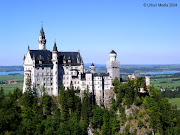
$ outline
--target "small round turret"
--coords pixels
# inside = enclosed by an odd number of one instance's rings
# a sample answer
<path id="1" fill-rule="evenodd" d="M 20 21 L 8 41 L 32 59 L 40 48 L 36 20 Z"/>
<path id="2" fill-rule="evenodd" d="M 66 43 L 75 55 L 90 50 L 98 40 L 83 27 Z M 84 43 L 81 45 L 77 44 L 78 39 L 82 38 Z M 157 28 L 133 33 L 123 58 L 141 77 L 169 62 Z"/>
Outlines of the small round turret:
<path id="1" fill-rule="evenodd" d="M 145 77 L 146 79 L 146 86 L 150 86 L 150 75 L 146 75 Z"/>
<path id="2" fill-rule="evenodd" d="M 113 50 L 109 53 L 110 59 L 110 61 L 116 61 L 116 59 L 117 53 Z"/>
<path id="3" fill-rule="evenodd" d="M 95 68 L 96 70 L 96 66 L 92 63 L 90 67 L 90 72 L 92 73 L 96 73 Z"/>

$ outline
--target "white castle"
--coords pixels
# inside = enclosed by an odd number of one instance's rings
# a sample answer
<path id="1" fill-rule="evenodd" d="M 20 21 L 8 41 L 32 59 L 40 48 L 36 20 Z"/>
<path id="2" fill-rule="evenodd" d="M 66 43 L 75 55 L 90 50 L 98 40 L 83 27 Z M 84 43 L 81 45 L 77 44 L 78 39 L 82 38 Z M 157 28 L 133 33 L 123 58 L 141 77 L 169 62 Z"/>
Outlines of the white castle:
<path id="1" fill-rule="evenodd" d="M 60 88 L 62 83 L 66 90 L 71 85 L 73 85 L 74 89 L 79 89 L 81 93 L 88 88 L 90 94 L 95 96 L 95 100 L 98 105 L 103 105 L 107 108 L 111 102 L 112 97 L 114 96 L 112 83 L 116 76 L 120 81 L 120 62 L 116 60 L 117 53 L 113 50 L 109 53 L 110 59 L 106 64 L 107 69 L 107 73 L 96 73 L 96 66 L 92 63 L 88 72 L 84 71 L 84 65 L 82 57 L 79 51 L 75 52 L 59 52 L 55 41 L 53 51 L 47 50 L 46 47 L 46 40 L 44 31 L 42 26 L 41 28 L 38 42 L 39 44 L 39 50 L 32 50 L 28 47 L 27 53 L 24 57 L 23 63 L 24 69 L 24 75 L 23 94 L 26 90 L 26 81 L 27 77 L 31 78 L 32 85 L 32 89 L 36 90 L 36 94 L 40 97 L 42 93 L 40 89 L 44 87 L 47 93 L 50 95 L 58 96 Z"/>

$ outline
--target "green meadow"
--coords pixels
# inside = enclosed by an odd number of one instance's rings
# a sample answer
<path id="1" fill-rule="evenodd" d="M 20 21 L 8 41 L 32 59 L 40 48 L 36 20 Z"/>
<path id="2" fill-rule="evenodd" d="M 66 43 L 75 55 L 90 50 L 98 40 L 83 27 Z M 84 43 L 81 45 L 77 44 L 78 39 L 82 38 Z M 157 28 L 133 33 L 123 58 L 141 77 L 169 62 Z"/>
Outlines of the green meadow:
<path id="1" fill-rule="evenodd" d="M 21 91 L 23 87 L 23 83 L 18 83 L 20 84 L 0 84 L 0 89 L 2 87 L 4 90 L 5 94 L 8 94 L 9 92 L 13 92 L 15 88 L 20 88 Z M 7 81 L 11 80 L 16 81 L 23 81 L 24 77 L 22 76 L 18 76 L 6 75 L 4 76 L 0 76 L 0 81 Z"/>
<path id="2" fill-rule="evenodd" d="M 21 91 L 23 87 L 23 84 L 21 83 L 19 84 L 0 84 L 0 89 L 2 87 L 4 90 L 5 94 L 8 94 L 10 92 L 14 92 L 15 87 L 16 88 L 20 88 Z"/>
<path id="3" fill-rule="evenodd" d="M 5 76 L 0 76 L 0 81 L 7 81 L 11 80 L 16 81 L 23 81 L 24 80 L 24 76 L 19 76 L 7 75 L 3 75 Z"/>
<path id="4" fill-rule="evenodd" d="M 152 84 L 155 88 L 159 89 L 163 88 L 163 89 L 167 88 L 167 89 L 171 88 L 172 89 L 177 88 L 175 87 L 180 86 L 180 78 L 160 78 L 156 79 L 151 79 L 151 86 Z"/>
<path id="5" fill-rule="evenodd" d="M 180 98 L 168 98 L 170 103 L 173 105 L 177 105 L 177 109 L 180 109 Z"/>

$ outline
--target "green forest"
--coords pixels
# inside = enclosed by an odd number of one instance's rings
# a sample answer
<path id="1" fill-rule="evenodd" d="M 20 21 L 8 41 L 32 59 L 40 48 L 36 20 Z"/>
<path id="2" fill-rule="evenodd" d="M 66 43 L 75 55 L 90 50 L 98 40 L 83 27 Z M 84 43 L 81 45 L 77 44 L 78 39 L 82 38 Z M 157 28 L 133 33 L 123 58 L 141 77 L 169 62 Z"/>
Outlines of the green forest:
<path id="1" fill-rule="evenodd" d="M 102 106 L 97 106 L 95 102 L 92 103 L 88 89 L 84 91 L 81 97 L 80 96 L 79 90 L 75 90 L 72 86 L 66 90 L 62 86 L 58 97 L 48 95 L 44 89 L 43 89 L 41 98 L 36 97 L 30 86 L 27 87 L 27 91 L 23 94 L 19 88 L 16 88 L 13 93 L 5 94 L 3 88 L 0 89 L 0 134 L 11 135 L 43 135 L 41 134 L 50 135 L 85 135 L 91 132 L 97 135 L 128 135 L 145 134 L 150 135 L 153 133 L 156 135 L 180 135 L 180 111 L 176 107 L 171 105 L 168 101 L 168 99 L 162 98 L 161 92 L 153 88 L 152 86 L 147 88 L 145 82 L 145 78 L 141 77 L 133 80 L 128 80 L 127 83 L 121 84 L 117 78 L 114 81 L 114 91 L 116 94 L 116 99 L 112 99 L 112 106 L 110 110 L 108 110 Z M 140 88 L 144 88 L 146 92 L 145 94 L 139 93 Z"/>

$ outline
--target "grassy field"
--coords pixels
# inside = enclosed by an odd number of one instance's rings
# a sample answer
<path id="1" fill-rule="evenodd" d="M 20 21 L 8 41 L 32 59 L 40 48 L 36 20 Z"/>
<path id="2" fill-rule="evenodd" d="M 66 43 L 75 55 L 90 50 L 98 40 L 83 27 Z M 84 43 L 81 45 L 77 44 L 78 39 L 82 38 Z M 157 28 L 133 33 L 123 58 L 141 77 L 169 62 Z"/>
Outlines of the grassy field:
<path id="1" fill-rule="evenodd" d="M 11 80 L 16 81 L 23 81 L 24 80 L 24 76 L 17 76 L 7 75 L 3 75 L 5 76 L 0 76 L 0 81 L 7 81 Z"/>
<path id="2" fill-rule="evenodd" d="M 180 80 L 174 81 L 172 80 L 175 79 L 180 79 L 178 78 L 161 78 L 157 79 L 151 79 L 151 84 L 153 84 L 155 88 L 160 89 L 161 87 L 165 89 L 166 88 L 177 88 L 175 87 L 180 86 Z"/>
<path id="3" fill-rule="evenodd" d="M 5 94 L 8 94 L 9 92 L 13 92 L 16 87 L 17 89 L 17 87 L 21 89 L 21 91 L 23 87 L 23 83 L 18 83 L 20 84 L 0 84 L 0 88 L 1 86 L 4 90 Z M 17 76 L 8 75 L 4 76 L 0 76 L 0 81 L 7 81 L 11 80 L 16 81 L 23 81 L 24 77 L 22 76 Z"/>
<path id="4" fill-rule="evenodd" d="M 177 109 L 180 109 L 180 98 L 170 98 L 172 99 L 168 98 L 170 103 L 173 105 L 177 105 Z"/>
<path id="5" fill-rule="evenodd" d="M 21 83 L 19 84 L 7 84 L 3 85 L 5 84 L 0 84 L 0 89 L 2 87 L 4 89 L 4 93 L 7 94 L 10 92 L 13 92 L 15 88 L 18 88 L 16 87 L 20 88 L 21 91 L 23 87 L 23 84 Z"/>

